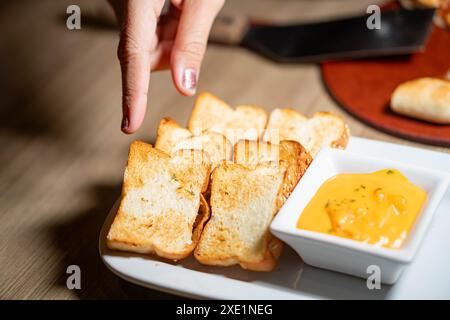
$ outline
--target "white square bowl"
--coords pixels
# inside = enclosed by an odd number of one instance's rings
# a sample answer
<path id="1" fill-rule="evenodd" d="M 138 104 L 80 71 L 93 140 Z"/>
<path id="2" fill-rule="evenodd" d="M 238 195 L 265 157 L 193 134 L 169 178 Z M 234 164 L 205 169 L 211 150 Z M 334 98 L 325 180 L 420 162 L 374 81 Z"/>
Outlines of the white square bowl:
<path id="1" fill-rule="evenodd" d="M 340 272 L 364 278 L 368 278 L 368 267 L 374 265 L 379 267 L 382 284 L 392 284 L 396 282 L 405 266 L 412 261 L 425 235 L 434 213 L 447 189 L 449 178 L 445 173 L 397 162 L 364 156 L 341 150 L 324 148 L 318 154 L 296 187 L 271 224 L 271 232 L 290 246 L 301 256 L 305 263 L 317 267 Z M 413 183 L 424 189 L 427 193 L 427 198 L 419 214 L 411 231 L 402 247 L 398 249 L 389 249 L 353 240 L 317 232 L 297 229 L 296 225 L 301 213 L 323 183 L 328 179 L 340 173 L 368 173 L 388 168 L 397 169 Z"/>

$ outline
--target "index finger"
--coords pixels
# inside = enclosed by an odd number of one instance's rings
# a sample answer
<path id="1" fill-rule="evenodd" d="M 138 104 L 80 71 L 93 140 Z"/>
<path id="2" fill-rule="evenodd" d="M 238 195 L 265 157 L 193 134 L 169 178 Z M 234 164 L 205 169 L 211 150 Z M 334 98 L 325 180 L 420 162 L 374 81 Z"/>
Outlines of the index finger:
<path id="1" fill-rule="evenodd" d="M 127 0 L 123 6 L 123 16 L 121 34 L 118 50 L 118 57 L 120 61 L 122 76 L 122 106 L 123 112 L 122 131 L 126 133 L 133 133 L 141 126 L 146 110 L 148 89 L 150 77 L 150 54 L 152 47 L 157 41 L 155 37 L 157 19 L 162 9 L 164 2 L 163 0 Z"/>

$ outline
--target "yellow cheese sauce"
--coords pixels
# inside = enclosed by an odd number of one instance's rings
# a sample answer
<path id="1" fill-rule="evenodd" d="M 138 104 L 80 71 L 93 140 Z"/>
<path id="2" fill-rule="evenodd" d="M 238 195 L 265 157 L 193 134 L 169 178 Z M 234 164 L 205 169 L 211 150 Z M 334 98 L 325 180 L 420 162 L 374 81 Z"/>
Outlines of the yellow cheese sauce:
<path id="1" fill-rule="evenodd" d="M 322 185 L 299 217 L 296 228 L 330 234 L 392 249 L 401 247 L 426 199 L 426 192 L 419 187 L 409 182 L 407 178 L 397 170 L 391 169 L 387 169 L 365 174 L 339 174 L 329 179 Z"/>

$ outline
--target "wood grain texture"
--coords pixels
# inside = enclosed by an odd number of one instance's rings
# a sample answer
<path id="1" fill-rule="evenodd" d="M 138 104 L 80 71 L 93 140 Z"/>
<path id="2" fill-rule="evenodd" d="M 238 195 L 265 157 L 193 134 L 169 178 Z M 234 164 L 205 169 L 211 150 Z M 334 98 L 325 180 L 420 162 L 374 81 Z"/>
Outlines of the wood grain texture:
<path id="1" fill-rule="evenodd" d="M 163 116 L 169 116 L 185 125 L 194 99 L 182 97 L 174 90 L 168 71 L 152 74 L 147 113 L 144 126 L 136 135 L 127 136 L 120 133 L 121 109 L 121 87 L 119 66 L 116 57 L 117 33 L 113 28 L 104 0 L 17 1 L 1 2 L 0 19 L 4 31 L 0 40 L 0 94 L 1 98 L 0 143 L 0 299 L 40 299 L 171 298 L 175 296 L 140 288 L 117 278 L 101 263 L 97 249 L 99 230 L 108 211 L 118 196 L 129 143 L 136 138 L 154 142 L 157 124 Z M 345 116 L 354 135 L 449 152 L 447 148 L 435 148 L 407 142 L 379 132 L 364 125 L 341 111 L 327 94 L 322 82 L 319 68 L 315 65 L 278 65 L 239 48 L 210 46 L 206 54 L 199 84 L 199 91 L 208 90 L 232 104 L 256 103 L 269 111 L 276 107 L 292 107 L 309 115 L 319 110 L 332 111 Z M 374 0 L 285 1 L 265 0 L 227 1 L 224 13 L 247 13 L 256 18 L 285 22 L 297 20 L 308 21 L 324 17 L 360 13 Z M 82 31 L 68 31 L 65 26 L 65 9 L 74 2 L 80 5 L 82 12 Z M 82 272 L 82 290 L 66 289 L 66 267 L 72 264 L 80 265 Z"/>

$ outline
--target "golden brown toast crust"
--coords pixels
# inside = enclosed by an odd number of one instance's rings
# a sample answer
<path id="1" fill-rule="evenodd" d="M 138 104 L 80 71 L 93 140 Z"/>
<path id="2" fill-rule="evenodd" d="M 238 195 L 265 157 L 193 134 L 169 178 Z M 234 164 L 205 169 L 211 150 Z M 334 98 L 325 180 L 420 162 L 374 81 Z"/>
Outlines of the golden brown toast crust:
<path id="1" fill-rule="evenodd" d="M 279 209 L 285 202 L 288 198 L 311 163 L 312 162 L 312 158 L 308 151 L 299 143 L 296 141 L 286 140 L 281 141 L 279 146 L 280 150 L 280 161 L 287 161 L 287 168 L 285 178 L 282 187 L 281 191 L 278 198 L 279 202 L 278 205 Z"/>
<path id="2" fill-rule="evenodd" d="M 188 122 L 188 128 L 193 134 L 197 135 L 206 130 L 220 133 L 225 135 L 227 139 L 234 143 L 241 139 L 245 139 L 258 140 L 262 134 L 267 122 L 267 113 L 260 107 L 253 105 L 239 105 L 234 109 L 220 99 L 208 92 L 204 92 L 199 95 L 196 101 Z"/>
<path id="3" fill-rule="evenodd" d="M 216 132 L 204 131 L 197 135 L 193 135 L 189 130 L 184 128 L 171 118 L 165 118 L 160 121 L 158 129 L 155 147 L 169 154 L 173 154 L 175 151 L 189 149 L 202 150 L 208 154 L 213 166 L 217 163 L 223 160 L 231 160 L 232 156 L 232 145 L 225 135 Z"/>
<path id="4" fill-rule="evenodd" d="M 340 137 L 336 140 L 332 142 L 331 147 L 341 149 L 345 149 L 347 146 L 350 136 L 350 130 L 345 120 L 342 116 L 335 114 L 331 112 L 327 112 L 321 111 L 322 112 L 318 112 L 314 113 L 313 117 L 317 115 L 318 116 L 327 116 L 339 118 L 342 122 L 344 126 L 344 128 Z"/>
<path id="5" fill-rule="evenodd" d="M 330 112 L 317 112 L 310 118 L 305 117 L 304 115 L 290 108 L 278 109 L 273 110 L 270 116 L 263 139 L 264 141 L 268 141 L 276 143 L 281 140 L 295 140 L 304 146 L 313 158 L 317 153 L 321 147 L 326 146 L 336 148 L 344 149 L 347 145 L 349 138 L 349 128 L 342 117 Z"/>
<path id="6" fill-rule="evenodd" d="M 168 117 L 161 119 L 157 131 L 157 136 L 155 144 L 155 148 L 156 148 L 170 154 L 178 142 L 188 138 L 192 137 L 192 133 L 188 130 L 179 125 L 176 121 Z"/>

